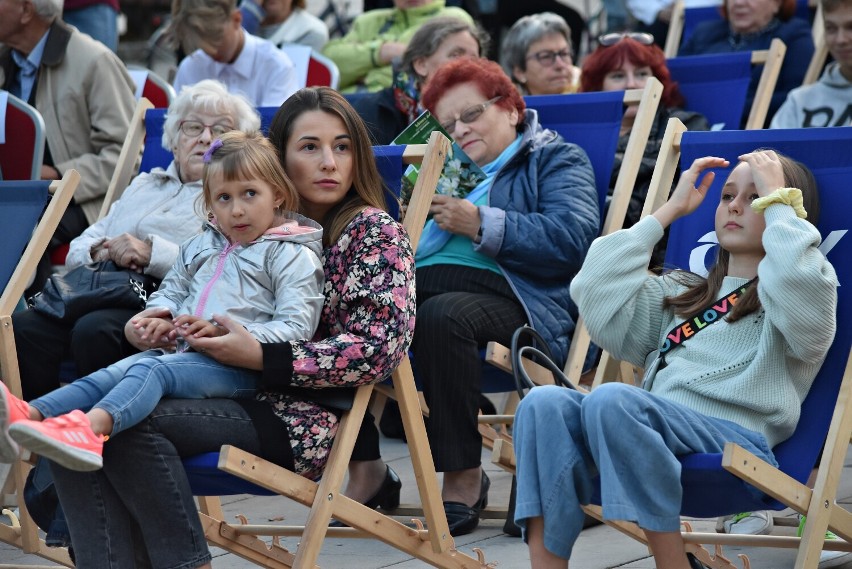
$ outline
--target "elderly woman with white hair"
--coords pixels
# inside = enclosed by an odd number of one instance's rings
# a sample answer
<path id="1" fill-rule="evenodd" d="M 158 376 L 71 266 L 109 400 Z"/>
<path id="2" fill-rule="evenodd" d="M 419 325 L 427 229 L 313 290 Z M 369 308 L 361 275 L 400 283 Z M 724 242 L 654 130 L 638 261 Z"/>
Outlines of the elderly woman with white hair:
<path id="1" fill-rule="evenodd" d="M 521 17 L 511 28 L 503 40 L 500 61 L 507 75 L 512 78 L 522 95 L 542 95 L 578 92 L 581 70 L 573 64 L 570 27 L 562 17 L 552 12 L 545 12 Z"/>
<path id="2" fill-rule="evenodd" d="M 231 94 L 218 81 L 206 80 L 182 90 L 167 110 L 162 141 L 163 147 L 174 153 L 174 159 L 166 169 L 156 168 L 135 178 L 107 214 L 71 242 L 65 265 L 70 268 L 98 261 L 111 260 L 117 265 L 161 279 L 172 265 L 178 253 L 180 243 L 200 230 L 203 221 L 196 209 L 196 199 L 201 191 L 202 157 L 214 139 L 230 130 L 255 131 L 261 126 L 259 116 L 253 105 L 241 96 Z M 99 309 L 84 315 L 71 324 L 58 321 L 33 310 L 13 314 L 13 326 L 25 400 L 43 395 L 59 386 L 60 364 L 71 358 L 77 367 L 76 373 L 85 375 L 111 364 L 138 351 L 126 339 L 123 332 L 125 324 L 138 310 L 123 308 Z"/>

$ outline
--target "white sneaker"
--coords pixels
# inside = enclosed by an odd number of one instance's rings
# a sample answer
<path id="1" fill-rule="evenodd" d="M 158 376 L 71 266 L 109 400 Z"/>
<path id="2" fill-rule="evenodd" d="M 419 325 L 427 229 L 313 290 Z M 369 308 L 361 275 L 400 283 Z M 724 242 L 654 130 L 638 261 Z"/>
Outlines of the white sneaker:
<path id="1" fill-rule="evenodd" d="M 723 533 L 745 535 L 762 535 L 769 534 L 772 530 L 774 526 L 772 514 L 770 511 L 757 511 L 736 514 L 731 516 L 721 517 L 717 519 L 716 528 L 716 532 Z"/>
<path id="2" fill-rule="evenodd" d="M 852 561 L 852 552 L 842 551 L 829 551 L 823 550 L 820 555 L 820 560 L 818 565 L 819 569 L 828 569 L 841 566 Z M 801 537 L 806 519 L 805 516 L 799 515 L 799 525 L 796 536 Z M 833 541 L 842 539 L 831 531 L 826 531 L 825 538 L 826 541 Z"/>

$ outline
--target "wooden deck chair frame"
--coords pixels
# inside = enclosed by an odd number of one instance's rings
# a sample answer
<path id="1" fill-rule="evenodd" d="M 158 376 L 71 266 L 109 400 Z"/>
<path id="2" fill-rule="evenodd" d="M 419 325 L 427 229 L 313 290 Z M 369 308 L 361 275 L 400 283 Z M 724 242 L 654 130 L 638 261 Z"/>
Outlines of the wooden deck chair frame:
<path id="1" fill-rule="evenodd" d="M 148 110 L 155 107 L 147 98 L 142 97 L 138 100 L 131 120 L 129 129 L 120 153 L 97 219 L 105 217 L 113 203 L 118 200 L 123 192 L 129 185 L 138 168 L 145 140 L 145 115 Z"/>
<path id="2" fill-rule="evenodd" d="M 652 125 L 654 121 L 662 92 L 662 84 L 655 79 L 647 82 L 645 89 L 625 91 L 624 101 L 626 105 L 638 105 L 636 117 L 613 192 L 612 198 L 600 235 L 605 235 L 622 228 Z M 504 426 L 513 422 L 514 410 L 519 400 L 513 393 L 501 415 L 480 415 L 479 422 L 484 446 L 503 458 L 497 465 L 512 465 L 514 461 L 510 435 Z M 574 386 L 579 385 L 585 359 L 591 343 L 590 338 L 582 319 L 578 318 L 564 369 L 565 373 Z M 485 361 L 512 374 L 509 349 L 496 342 L 489 342 L 486 351 Z M 530 362 L 528 371 L 534 379 L 542 384 L 553 384 L 553 376 L 545 369 Z M 484 517 L 499 517 L 498 512 L 489 506 Z M 505 425 L 495 429 L 494 425 Z"/>
<path id="3" fill-rule="evenodd" d="M 62 179 L 50 183 L 51 199 L 0 298 L 0 375 L 11 392 L 18 397 L 23 396 L 11 316 L 27 285 L 28 280 L 45 251 L 52 236 L 80 181 L 77 170 L 67 170 Z M 0 541 L 18 547 L 25 553 L 34 554 L 69 567 L 73 566 L 65 548 L 48 548 L 39 537 L 37 526 L 28 512 L 23 497 L 23 488 L 30 465 L 19 459 L 12 467 L 11 472 L 18 501 L 19 516 L 7 510 L 3 512 L 12 519 L 10 524 L 0 524 Z"/>
<path id="4" fill-rule="evenodd" d="M 392 375 L 398 398 L 419 492 L 424 508 L 427 530 L 420 524 L 414 529 L 342 495 L 341 488 L 355 441 L 374 386 L 362 386 L 357 389 L 352 409 L 343 414 L 322 480 L 316 483 L 234 447 L 223 445 L 219 462 L 219 469 L 311 507 L 305 526 L 234 525 L 224 522 L 221 507 L 216 497 L 199 498 L 202 522 L 208 541 L 252 562 L 268 567 L 314 567 L 326 535 L 377 539 L 434 566 L 451 568 L 481 567 L 485 564 L 481 551 L 475 559 L 456 550 L 449 533 L 409 360 L 405 358 Z M 412 145 L 405 150 L 404 161 L 423 163 L 404 222 L 415 250 L 419 240 L 432 196 L 450 146 L 449 141 L 439 133 L 433 133 L 427 145 Z M 274 541 L 270 548 L 257 535 L 270 536 L 300 535 L 302 539 L 294 555 Z M 348 524 L 350 528 L 327 528 L 331 516 Z"/>
<path id="5" fill-rule="evenodd" d="M 812 28 L 812 32 L 815 50 L 803 80 L 803 85 L 809 85 L 815 83 L 819 78 L 828 58 L 829 53 L 825 38 L 825 34 L 822 3 L 818 1 L 817 5 L 815 17 Z"/>

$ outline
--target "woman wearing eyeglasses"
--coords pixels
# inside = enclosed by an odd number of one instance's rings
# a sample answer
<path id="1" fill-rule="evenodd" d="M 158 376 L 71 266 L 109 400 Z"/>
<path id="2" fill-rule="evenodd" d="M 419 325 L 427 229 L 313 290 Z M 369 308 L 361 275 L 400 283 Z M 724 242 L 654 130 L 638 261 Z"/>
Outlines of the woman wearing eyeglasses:
<path id="1" fill-rule="evenodd" d="M 587 92 L 643 89 L 648 78 L 654 77 L 662 83 L 663 89 L 660 104 L 653 122 L 625 219 L 625 227 L 629 227 L 636 223 L 639 219 L 659 152 L 667 123 L 670 118 L 679 118 L 690 131 L 708 130 L 708 123 L 704 115 L 683 109 L 688 105 L 672 78 L 666 65 L 664 53 L 655 43 L 652 35 L 644 33 L 609 33 L 598 38 L 599 47 L 584 61 L 580 91 Z M 610 195 L 614 188 L 621 166 L 637 110 L 637 106 L 629 106 L 625 112 L 610 183 Z"/>
<path id="2" fill-rule="evenodd" d="M 435 195 L 430 210 L 432 217 L 423 231 L 416 258 L 417 316 L 412 348 L 417 372 L 430 411 L 427 432 L 437 472 L 444 472 L 442 497 L 452 536 L 467 534 L 477 527 L 481 510 L 487 505 L 489 482 L 480 465 L 481 439 L 477 424 L 481 387 L 482 363 L 479 352 L 491 340 L 508 344 L 515 329 L 529 323 L 542 333 L 554 354 L 566 355 L 577 314 L 568 297 L 568 287 L 599 227 L 599 213 L 591 163 L 583 150 L 540 126 L 535 110 L 526 109 L 522 98 L 498 64 L 484 59 L 460 58 L 439 68 L 424 89 L 422 102 L 464 151 L 481 167 L 488 177 L 464 199 Z M 352 462 L 347 496 L 364 495 L 365 471 L 384 472 L 380 459 Z M 366 457 L 362 443 L 369 438 L 362 435 L 353 456 Z"/>
<path id="3" fill-rule="evenodd" d="M 573 65 L 571 43 L 571 31 L 562 16 L 549 12 L 521 17 L 511 28 L 502 43 L 501 63 L 507 75 L 512 77 L 522 95 L 540 95 L 574 93 L 579 89 L 580 69 Z"/>
<path id="4" fill-rule="evenodd" d="M 679 56 L 762 50 L 768 49 L 773 38 L 780 38 L 786 46 L 786 52 L 771 100 L 764 127 L 768 126 L 775 113 L 785 101 L 789 91 L 801 85 L 815 49 L 810 23 L 794 16 L 796 9 L 796 0 L 727 0 L 720 8 L 723 19 L 700 23 L 679 52 Z M 762 66 L 753 66 L 752 75 L 747 95 L 742 124 L 746 122 L 760 77 Z"/>
<path id="5" fill-rule="evenodd" d="M 202 156 L 216 137 L 230 130 L 258 130 L 261 120 L 252 104 L 242 96 L 230 94 L 222 83 L 207 79 L 182 90 L 167 110 L 162 141 L 163 147 L 173 152 L 175 158 L 165 170 L 158 168 L 138 175 L 109 210 L 108 214 L 72 241 L 66 260 L 68 268 L 93 262 L 111 260 L 117 265 L 161 279 L 172 266 L 181 243 L 199 231 L 203 222 L 195 208 L 201 190 Z M 59 387 L 60 366 L 63 360 L 72 359 L 81 377 L 105 367 L 138 351 L 125 340 L 124 325 L 138 310 L 123 308 L 94 310 L 70 324 L 57 321 L 32 310 L 17 313 L 12 317 L 25 401 L 41 396 Z"/>

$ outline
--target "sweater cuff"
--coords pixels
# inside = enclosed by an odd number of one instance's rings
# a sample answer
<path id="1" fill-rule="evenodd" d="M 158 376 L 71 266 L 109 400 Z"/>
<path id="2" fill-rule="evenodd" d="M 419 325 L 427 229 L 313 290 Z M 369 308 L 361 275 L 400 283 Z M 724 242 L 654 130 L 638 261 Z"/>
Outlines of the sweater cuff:
<path id="1" fill-rule="evenodd" d="M 263 358 L 263 368 L 261 374 L 260 387 L 266 389 L 275 389 L 291 385 L 293 373 L 293 357 L 292 346 L 290 342 L 285 342 L 281 343 L 261 343 Z"/>

